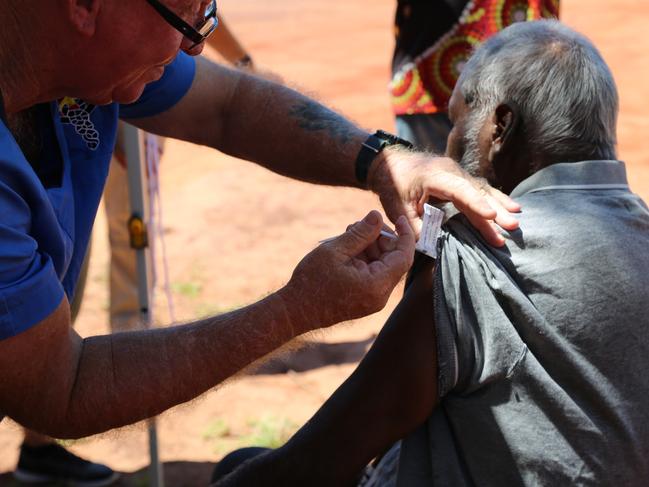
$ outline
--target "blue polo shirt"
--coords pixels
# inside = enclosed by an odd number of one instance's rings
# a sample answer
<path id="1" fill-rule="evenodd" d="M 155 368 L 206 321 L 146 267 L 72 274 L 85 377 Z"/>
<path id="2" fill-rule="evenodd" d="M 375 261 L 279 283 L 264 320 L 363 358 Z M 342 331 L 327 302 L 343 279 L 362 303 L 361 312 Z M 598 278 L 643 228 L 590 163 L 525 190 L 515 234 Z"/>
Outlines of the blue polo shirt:
<path id="1" fill-rule="evenodd" d="M 65 294 L 71 301 L 86 251 L 93 223 L 104 186 L 115 142 L 118 118 L 134 118 L 151 116 L 168 110 L 186 94 L 194 78 L 195 61 L 182 52 L 166 69 L 161 79 L 147 86 L 140 99 L 131 105 L 116 105 L 94 106 L 73 98 L 66 98 L 39 106 L 36 110 L 37 124 L 42 140 L 41 155 L 33 166 L 25 157 L 5 123 L 0 119 L 0 238 L 0 339 L 11 337 L 37 324 L 55 310 Z"/>

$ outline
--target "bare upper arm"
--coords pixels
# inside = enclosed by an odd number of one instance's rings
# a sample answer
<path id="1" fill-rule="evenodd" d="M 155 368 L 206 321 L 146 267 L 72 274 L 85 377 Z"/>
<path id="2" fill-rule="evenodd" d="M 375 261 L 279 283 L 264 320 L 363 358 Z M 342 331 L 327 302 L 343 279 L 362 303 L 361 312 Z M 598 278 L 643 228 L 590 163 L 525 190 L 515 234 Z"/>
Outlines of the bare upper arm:
<path id="1" fill-rule="evenodd" d="M 197 144 L 218 147 L 222 138 L 223 126 L 230 103 L 235 94 L 238 83 L 243 73 L 212 62 L 199 56 L 196 60 L 196 73 L 190 89 L 178 103 L 166 111 L 151 117 L 129 120 L 129 122 L 149 132 L 164 136 L 192 142 Z"/>
<path id="2" fill-rule="evenodd" d="M 65 296 L 55 311 L 35 326 L 15 336 L 0 341 L 0 411 L 24 426 L 46 433 L 52 433 L 65 415 L 68 401 L 74 382 L 81 349 L 81 339 L 71 327 L 69 305 Z"/>
<path id="3" fill-rule="evenodd" d="M 401 404 L 397 407 L 400 417 L 407 423 L 406 429 L 416 426 L 428 417 L 438 403 L 437 374 L 438 370 L 437 353 L 437 339 L 435 331 L 433 288 L 435 261 L 420 254 L 417 254 L 408 278 L 403 298 L 391 315 L 382 331 L 386 336 L 385 341 L 398 348 L 399 359 L 398 375 L 393 378 L 398 385 Z M 398 410 L 402 406 L 404 410 Z"/>

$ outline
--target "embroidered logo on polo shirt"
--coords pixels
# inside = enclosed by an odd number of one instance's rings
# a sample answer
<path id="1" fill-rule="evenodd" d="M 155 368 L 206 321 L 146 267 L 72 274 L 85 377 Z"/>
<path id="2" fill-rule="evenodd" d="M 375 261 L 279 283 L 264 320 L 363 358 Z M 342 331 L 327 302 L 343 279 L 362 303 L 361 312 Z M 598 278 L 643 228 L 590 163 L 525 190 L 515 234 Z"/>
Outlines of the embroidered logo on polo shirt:
<path id="1" fill-rule="evenodd" d="M 84 141 L 89 149 L 96 150 L 100 143 L 99 134 L 89 116 L 96 107 L 79 99 L 70 97 L 65 97 L 59 101 L 58 108 L 61 122 L 65 124 L 71 124 L 74 128 L 76 132 Z"/>

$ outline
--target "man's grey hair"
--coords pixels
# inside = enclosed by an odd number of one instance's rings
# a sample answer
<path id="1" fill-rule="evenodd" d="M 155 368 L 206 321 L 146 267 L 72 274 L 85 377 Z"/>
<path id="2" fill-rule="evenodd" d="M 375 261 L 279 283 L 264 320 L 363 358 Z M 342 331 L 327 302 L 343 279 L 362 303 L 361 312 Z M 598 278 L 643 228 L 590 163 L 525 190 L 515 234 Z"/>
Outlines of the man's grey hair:
<path id="1" fill-rule="evenodd" d="M 472 111 L 471 118 L 484 117 L 493 112 L 498 105 L 505 103 L 517 108 L 524 133 L 532 151 L 542 160 L 549 162 L 574 161 L 575 157 L 583 159 L 616 159 L 616 125 L 618 109 L 618 94 L 611 72 L 599 52 L 588 39 L 557 21 L 542 20 L 533 22 L 520 22 L 508 27 L 479 47 L 464 67 L 459 81 L 461 93 Z"/>

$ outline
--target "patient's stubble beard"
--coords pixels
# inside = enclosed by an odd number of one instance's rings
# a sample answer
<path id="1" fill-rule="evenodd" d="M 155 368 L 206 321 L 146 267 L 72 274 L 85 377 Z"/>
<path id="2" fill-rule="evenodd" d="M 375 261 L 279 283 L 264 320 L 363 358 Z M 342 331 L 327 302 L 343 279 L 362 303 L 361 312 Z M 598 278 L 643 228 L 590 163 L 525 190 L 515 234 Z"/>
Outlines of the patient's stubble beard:
<path id="1" fill-rule="evenodd" d="M 466 125 L 466 129 L 464 135 L 464 152 L 458 164 L 473 177 L 484 177 L 480 167 L 480 153 L 478 141 L 480 132 L 488 112 L 477 108 L 470 112 Z"/>

